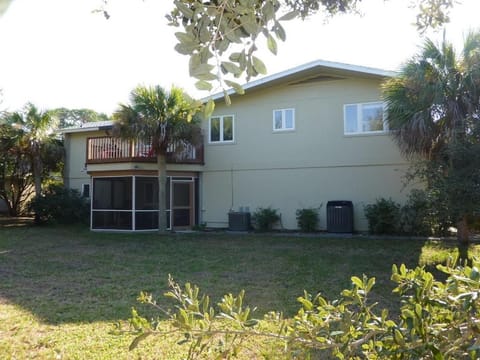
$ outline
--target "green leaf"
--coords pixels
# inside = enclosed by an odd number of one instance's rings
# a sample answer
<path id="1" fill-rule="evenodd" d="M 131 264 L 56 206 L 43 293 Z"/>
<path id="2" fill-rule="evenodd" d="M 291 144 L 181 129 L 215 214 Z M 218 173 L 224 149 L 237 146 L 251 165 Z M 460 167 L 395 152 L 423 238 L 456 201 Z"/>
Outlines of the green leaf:
<path id="1" fill-rule="evenodd" d="M 183 55 L 191 55 L 196 48 L 196 46 L 192 45 L 186 45 L 183 43 L 179 43 L 175 45 L 175 50 L 179 53 Z"/>
<path id="2" fill-rule="evenodd" d="M 131 343 L 129 347 L 129 351 L 131 351 L 135 349 L 141 341 L 148 337 L 148 336 L 152 334 L 149 332 L 145 332 L 147 333 L 143 333 L 135 338 Z"/>
<path id="3" fill-rule="evenodd" d="M 194 71 L 192 70 L 200 66 L 202 62 L 201 56 L 198 54 L 193 54 L 190 56 L 189 63 L 189 72 L 190 74 Z"/>
<path id="4" fill-rule="evenodd" d="M 234 74 L 236 76 L 240 76 L 242 72 L 239 66 L 238 66 L 231 62 L 227 62 L 225 61 L 221 63 L 221 66 L 225 71 L 226 72 Z"/>
<path id="5" fill-rule="evenodd" d="M 241 52 L 234 52 L 230 54 L 229 59 L 230 60 L 233 62 L 239 62 L 242 54 Z"/>
<path id="6" fill-rule="evenodd" d="M 176 7 L 186 18 L 191 19 L 193 16 L 194 12 L 187 6 L 182 2 L 180 1 L 174 1 L 174 3 Z"/>
<path id="7" fill-rule="evenodd" d="M 394 339 L 397 344 L 402 345 L 405 343 L 404 338 L 401 332 L 397 329 L 395 329 L 394 332 Z"/>
<path id="8" fill-rule="evenodd" d="M 195 75 L 194 77 L 200 80 L 209 81 L 217 80 L 217 76 L 209 72 L 208 73 L 204 73 Z"/>
<path id="9" fill-rule="evenodd" d="M 253 14 L 251 13 L 252 14 L 245 15 L 240 17 L 240 21 L 242 26 L 247 33 L 253 35 L 257 34 L 259 31 L 259 27 Z"/>
<path id="10" fill-rule="evenodd" d="M 224 91 L 224 95 L 225 103 L 228 107 L 229 106 L 231 105 L 231 101 L 230 97 L 226 91 Z"/>
<path id="11" fill-rule="evenodd" d="M 209 30 L 209 26 L 210 22 L 207 16 L 203 16 L 201 21 L 198 22 L 200 29 L 198 32 L 199 34 L 199 38 L 200 42 L 205 43 L 203 44 L 210 42 L 210 39 L 211 41 L 213 35 L 211 34 Z"/>
<path id="12" fill-rule="evenodd" d="M 296 11 L 292 11 L 284 15 L 279 18 L 279 21 L 288 21 L 296 18 L 300 15 L 299 11 L 295 10 Z"/>
<path id="13" fill-rule="evenodd" d="M 361 289 L 362 287 L 363 289 L 363 283 L 361 279 L 355 276 L 352 276 L 351 279 L 352 283 L 357 286 L 357 287 Z"/>
<path id="14" fill-rule="evenodd" d="M 211 97 L 205 105 L 204 111 L 204 115 L 205 119 L 207 119 L 212 115 L 215 108 L 215 103 Z"/>
<path id="15" fill-rule="evenodd" d="M 480 276 L 480 274 L 478 268 L 474 266 L 475 267 L 472 267 L 470 275 L 470 279 L 475 280 L 479 280 Z"/>
<path id="16" fill-rule="evenodd" d="M 297 298 L 297 301 L 301 303 L 304 308 L 305 309 L 309 311 L 313 309 L 313 303 L 307 299 L 302 297 L 298 297 L 300 298 Z"/>
<path id="17" fill-rule="evenodd" d="M 195 77 L 197 77 L 206 74 L 210 73 L 210 72 L 214 67 L 214 66 L 207 63 L 203 63 L 201 64 L 190 68 L 190 76 Z"/>
<path id="18" fill-rule="evenodd" d="M 239 84 L 233 81 L 227 80 L 225 80 L 226 85 L 227 85 L 231 87 L 235 90 L 235 92 L 241 95 L 243 95 L 245 92 L 242 86 Z"/>
<path id="19" fill-rule="evenodd" d="M 212 84 L 207 81 L 203 80 L 200 80 L 195 83 L 195 87 L 200 90 L 204 90 L 208 91 L 212 90 Z"/>
<path id="20" fill-rule="evenodd" d="M 219 41 L 216 42 L 216 48 L 219 52 L 221 54 L 227 50 L 231 43 L 229 39 L 228 41 L 228 38 L 224 38 L 223 40 Z"/>
<path id="21" fill-rule="evenodd" d="M 375 278 L 370 278 L 368 281 L 366 289 L 366 291 L 370 291 L 373 287 L 375 284 Z"/>
<path id="22" fill-rule="evenodd" d="M 287 40 L 286 39 L 286 33 L 282 25 L 278 22 L 276 22 L 274 29 L 273 28 L 275 34 L 277 38 L 283 41 Z"/>
<path id="23" fill-rule="evenodd" d="M 268 49 L 275 55 L 277 55 L 277 44 L 275 40 L 271 34 L 268 34 L 267 41 Z"/>
<path id="24" fill-rule="evenodd" d="M 190 45 L 192 44 L 194 45 L 196 43 L 195 38 L 193 35 L 182 32 L 176 32 L 175 35 L 179 42 L 180 42 L 186 45 Z"/>
<path id="25" fill-rule="evenodd" d="M 252 56 L 252 63 L 253 67 L 258 73 L 262 74 L 266 74 L 267 72 L 267 70 L 265 64 L 258 58 L 254 56 Z"/>
<path id="26" fill-rule="evenodd" d="M 248 327 L 252 327 L 256 326 L 259 322 L 257 319 L 251 319 L 249 320 L 245 322 L 244 321 L 244 326 Z"/>
<path id="27" fill-rule="evenodd" d="M 224 34 L 226 38 L 232 42 L 236 43 L 240 43 L 242 42 L 236 31 L 235 31 L 232 29 L 227 29 Z"/>
<path id="28" fill-rule="evenodd" d="M 266 2 L 262 9 L 266 22 L 270 21 L 270 20 L 274 19 L 275 15 L 275 9 L 271 1 L 267 1 L 269 2 Z"/>
<path id="29" fill-rule="evenodd" d="M 199 50 L 200 60 L 201 58 L 201 63 L 207 63 L 209 59 L 213 57 L 214 56 L 213 54 L 208 47 L 204 47 Z"/>
<path id="30" fill-rule="evenodd" d="M 421 318 L 422 316 L 422 307 L 419 303 L 415 304 L 415 313 L 418 318 Z"/>

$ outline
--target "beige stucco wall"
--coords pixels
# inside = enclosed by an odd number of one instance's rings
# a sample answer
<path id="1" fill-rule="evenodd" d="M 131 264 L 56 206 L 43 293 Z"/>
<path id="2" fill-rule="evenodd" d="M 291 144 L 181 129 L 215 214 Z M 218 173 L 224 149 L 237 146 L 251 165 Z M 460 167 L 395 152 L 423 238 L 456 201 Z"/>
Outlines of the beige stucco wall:
<path id="1" fill-rule="evenodd" d="M 326 203 L 330 200 L 352 200 L 354 205 L 356 230 L 364 231 L 368 228 L 363 213 L 363 206 L 382 196 L 402 202 L 407 194 L 403 187 L 402 176 L 408 166 L 387 134 L 344 136 L 343 108 L 345 104 L 380 101 L 379 79 L 352 78 L 340 80 L 317 82 L 300 85 L 286 85 L 233 98 L 233 103 L 229 108 L 221 101 L 217 103 L 214 115 L 235 115 L 234 132 L 236 141 L 232 144 L 210 144 L 206 141 L 202 187 L 203 197 L 202 220 L 210 226 L 228 226 L 228 211 L 248 206 L 252 212 L 258 207 L 272 206 L 282 214 L 283 226 L 288 229 L 296 228 L 295 210 L 299 208 L 323 206 L 320 212 L 321 228 L 326 226 Z M 273 109 L 295 108 L 295 131 L 280 133 L 273 131 Z M 208 134 L 208 121 L 203 126 Z"/>
<path id="2" fill-rule="evenodd" d="M 64 135 L 66 156 L 64 175 L 65 186 L 80 191 L 82 190 L 82 184 L 90 184 L 90 177 L 86 171 L 86 138 L 93 136 L 104 136 L 105 132 L 86 132 L 82 133 L 70 133 Z"/>

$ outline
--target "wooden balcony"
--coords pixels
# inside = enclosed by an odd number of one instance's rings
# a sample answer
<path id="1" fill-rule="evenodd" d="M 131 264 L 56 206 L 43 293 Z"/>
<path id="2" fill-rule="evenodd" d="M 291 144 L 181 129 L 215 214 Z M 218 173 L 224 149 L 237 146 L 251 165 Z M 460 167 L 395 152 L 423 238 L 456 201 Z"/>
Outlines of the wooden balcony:
<path id="1" fill-rule="evenodd" d="M 115 163 L 122 162 L 156 162 L 156 157 L 151 149 L 151 145 L 140 142 L 126 140 L 109 136 L 95 137 L 87 138 L 86 161 L 87 164 Z M 184 164 L 204 164 L 204 158 L 203 143 L 194 147 L 191 143 L 179 142 L 170 144 L 167 150 L 167 163 Z"/>

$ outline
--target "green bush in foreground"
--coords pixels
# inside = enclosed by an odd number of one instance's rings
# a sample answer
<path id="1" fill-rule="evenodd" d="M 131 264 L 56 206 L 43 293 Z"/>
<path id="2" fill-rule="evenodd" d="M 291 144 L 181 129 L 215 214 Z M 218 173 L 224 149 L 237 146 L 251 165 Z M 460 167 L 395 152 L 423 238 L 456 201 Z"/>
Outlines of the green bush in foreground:
<path id="1" fill-rule="evenodd" d="M 225 295 L 215 307 L 211 305 L 209 297 L 200 293 L 199 288 L 188 283 L 183 288 L 169 278 L 170 290 L 164 295 L 176 301 L 175 309 L 166 311 L 160 308 L 150 294 L 141 293 L 139 300 L 158 308 L 169 320 L 169 329 L 160 328 L 158 319 L 148 320 L 132 309 L 131 328 L 127 330 L 118 329 L 118 333 L 137 334 L 129 349 L 135 348 L 142 340 L 151 335 L 176 336 L 178 345 L 188 346 L 187 359 L 206 358 L 231 358 L 243 353 L 251 357 L 253 351 L 257 352 L 254 357 L 297 359 L 309 359 L 313 354 L 322 358 L 335 357 L 339 359 L 477 359 L 480 355 L 480 320 L 478 314 L 480 303 L 480 261 L 474 258 L 471 265 L 456 266 L 456 260 L 451 260 L 444 266 L 439 265 L 438 269 L 449 276 L 444 282 L 437 281 L 431 273 L 420 267 L 414 269 L 393 265 L 391 278 L 398 286 L 393 290 L 401 298 L 400 317 L 392 320 L 387 310 L 376 311 L 375 304 L 370 303 L 369 296 L 376 279 L 352 277 L 352 288 L 343 291 L 338 299 L 330 301 L 319 295 L 313 297 L 307 293 L 297 299 L 302 305 L 293 319 L 286 319 L 274 312 L 268 314 L 261 320 L 253 317 L 253 310 L 244 304 L 244 291 L 235 297 L 231 294 Z M 261 338 L 254 350 L 244 345 L 253 338 Z"/>

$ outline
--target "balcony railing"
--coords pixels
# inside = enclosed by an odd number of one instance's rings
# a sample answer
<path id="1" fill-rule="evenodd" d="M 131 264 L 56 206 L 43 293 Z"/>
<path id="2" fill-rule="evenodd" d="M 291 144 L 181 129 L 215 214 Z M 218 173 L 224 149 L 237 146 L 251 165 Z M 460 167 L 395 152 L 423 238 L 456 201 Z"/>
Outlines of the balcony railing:
<path id="1" fill-rule="evenodd" d="M 86 160 L 88 164 L 125 162 L 156 162 L 156 157 L 152 150 L 151 145 L 142 142 L 126 140 L 109 136 L 102 137 L 93 137 L 87 139 L 87 155 Z M 167 162 L 181 164 L 204 164 L 203 144 L 195 146 L 187 142 L 179 141 L 169 145 L 167 149 Z"/>

